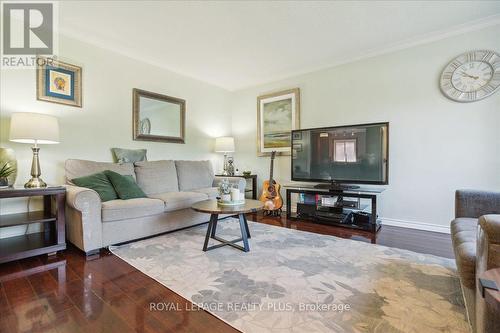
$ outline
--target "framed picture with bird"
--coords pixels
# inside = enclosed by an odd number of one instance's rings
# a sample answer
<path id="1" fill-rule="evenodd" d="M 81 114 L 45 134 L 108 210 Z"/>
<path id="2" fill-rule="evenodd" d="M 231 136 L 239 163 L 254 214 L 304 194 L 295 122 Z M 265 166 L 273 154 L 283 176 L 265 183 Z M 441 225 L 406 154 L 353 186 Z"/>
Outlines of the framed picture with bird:
<path id="1" fill-rule="evenodd" d="M 78 66 L 62 62 L 51 58 L 37 57 L 37 100 L 45 101 L 55 103 L 78 107 L 82 107 L 82 68 Z"/>

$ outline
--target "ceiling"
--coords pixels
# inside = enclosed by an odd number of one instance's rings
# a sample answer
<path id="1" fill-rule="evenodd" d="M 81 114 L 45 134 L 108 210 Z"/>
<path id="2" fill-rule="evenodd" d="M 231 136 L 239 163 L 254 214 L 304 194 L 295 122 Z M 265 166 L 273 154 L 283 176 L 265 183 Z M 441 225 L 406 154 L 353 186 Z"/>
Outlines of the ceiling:
<path id="1" fill-rule="evenodd" d="M 196 79 L 204 81 L 232 91 L 348 62 L 361 58 L 411 46 L 458 33 L 500 23 L 500 1 L 246 1 L 204 1 L 200 2 L 132 1 L 69 1 L 60 3 L 59 28 L 62 33 Z"/>

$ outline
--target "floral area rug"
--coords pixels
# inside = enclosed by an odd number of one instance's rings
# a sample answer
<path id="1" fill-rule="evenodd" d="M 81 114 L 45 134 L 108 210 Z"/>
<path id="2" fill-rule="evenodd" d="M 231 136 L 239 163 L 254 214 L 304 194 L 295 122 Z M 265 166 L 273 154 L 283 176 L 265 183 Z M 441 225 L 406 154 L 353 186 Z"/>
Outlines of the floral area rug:
<path id="1" fill-rule="evenodd" d="M 250 222 L 250 252 L 246 253 L 227 246 L 204 252 L 202 248 L 207 224 L 113 248 L 112 252 L 142 272 L 241 331 L 250 333 L 285 332 L 426 332 L 469 332 L 460 286 L 453 260 L 340 238 Z M 240 238 L 238 221 L 230 218 L 219 222 L 217 235 L 227 239 Z"/>

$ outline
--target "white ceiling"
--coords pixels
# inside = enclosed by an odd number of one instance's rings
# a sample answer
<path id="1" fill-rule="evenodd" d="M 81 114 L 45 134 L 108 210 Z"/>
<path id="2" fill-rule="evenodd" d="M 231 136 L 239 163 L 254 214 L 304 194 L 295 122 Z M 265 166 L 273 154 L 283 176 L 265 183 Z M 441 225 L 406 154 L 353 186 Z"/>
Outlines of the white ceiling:
<path id="1" fill-rule="evenodd" d="M 456 33 L 500 23 L 500 1 L 268 1 L 205 1 L 201 2 L 131 1 L 72 1 L 60 3 L 59 27 L 61 32 L 97 45 L 230 90 L 236 90 L 343 63 L 364 57 L 402 48 L 437 39 Z"/>

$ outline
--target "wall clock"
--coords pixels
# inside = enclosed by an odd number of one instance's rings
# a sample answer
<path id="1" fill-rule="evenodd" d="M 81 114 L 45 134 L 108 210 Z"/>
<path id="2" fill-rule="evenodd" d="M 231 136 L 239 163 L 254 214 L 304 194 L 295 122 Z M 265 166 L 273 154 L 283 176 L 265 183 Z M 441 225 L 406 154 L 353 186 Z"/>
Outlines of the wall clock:
<path id="1" fill-rule="evenodd" d="M 485 98 L 496 92 L 500 87 L 500 54 L 493 51 L 485 50 L 477 50 L 462 54 L 455 58 L 445 67 L 441 75 L 440 82 L 440 86 L 443 93 L 446 97 L 458 102 L 474 102 Z"/>

